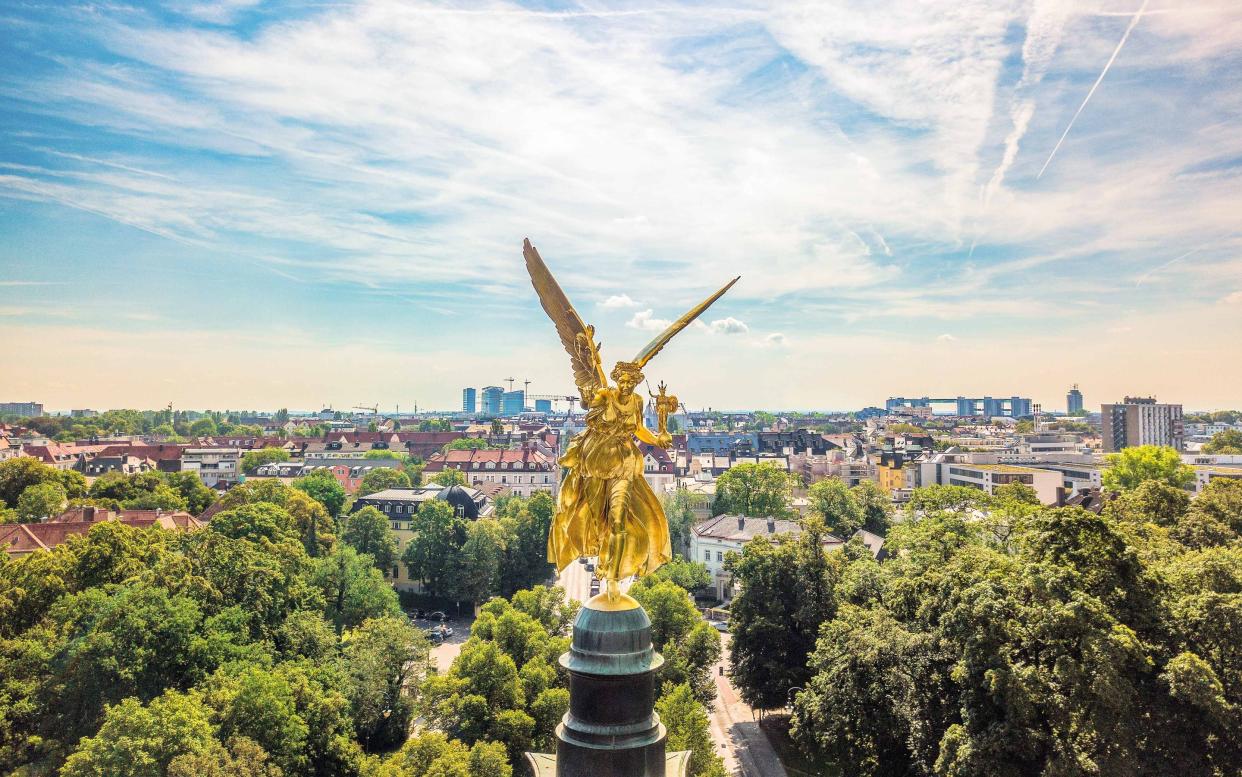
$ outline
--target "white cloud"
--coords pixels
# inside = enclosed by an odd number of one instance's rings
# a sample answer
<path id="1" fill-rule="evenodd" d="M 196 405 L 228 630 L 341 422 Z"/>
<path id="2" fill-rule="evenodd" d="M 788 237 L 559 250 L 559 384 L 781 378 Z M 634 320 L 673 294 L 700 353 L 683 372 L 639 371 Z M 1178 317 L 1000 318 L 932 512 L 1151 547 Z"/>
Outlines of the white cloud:
<path id="1" fill-rule="evenodd" d="M 957 341 L 957 337 L 949 333 L 945 333 L 940 335 L 936 337 L 937 342 L 947 343 L 948 342 L 953 342 Z"/>
<path id="2" fill-rule="evenodd" d="M 637 307 L 639 304 L 627 294 L 623 293 L 619 295 L 612 295 L 602 302 L 598 304 L 602 307 L 612 309 Z"/>
<path id="3" fill-rule="evenodd" d="M 1238 290 L 1233 292 L 1222 298 L 1221 302 L 1232 305 L 1235 304 L 1242 304 L 1242 290 Z"/>
<path id="4" fill-rule="evenodd" d="M 628 327 L 644 330 L 662 331 L 673 323 L 668 320 L 653 317 L 653 309 L 647 309 L 645 310 L 636 312 L 626 325 Z"/>
<path id="5" fill-rule="evenodd" d="M 787 344 L 787 339 L 783 333 L 777 332 L 769 333 L 765 338 L 765 344 L 772 346 L 782 346 Z"/>
<path id="6" fill-rule="evenodd" d="M 744 322 L 730 316 L 725 318 L 712 321 L 710 325 L 710 329 L 713 333 L 720 334 L 740 334 L 749 332 L 749 326 Z"/>

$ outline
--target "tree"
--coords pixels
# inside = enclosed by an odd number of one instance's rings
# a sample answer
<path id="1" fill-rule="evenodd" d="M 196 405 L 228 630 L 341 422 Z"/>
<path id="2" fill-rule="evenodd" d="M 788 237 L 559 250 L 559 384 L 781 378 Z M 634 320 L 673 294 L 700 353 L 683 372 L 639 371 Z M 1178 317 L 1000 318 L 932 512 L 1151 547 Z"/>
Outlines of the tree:
<path id="1" fill-rule="evenodd" d="M 666 683 L 655 706 L 657 712 L 668 730 L 666 746 L 669 751 L 687 750 L 691 751 L 689 777 L 727 777 L 722 759 L 715 753 L 715 745 L 710 734 L 709 720 L 706 711 L 693 694 L 689 685 L 683 684 L 674 686 Z"/>
<path id="2" fill-rule="evenodd" d="M 397 541 L 386 516 L 373 506 L 366 506 L 349 515 L 341 540 L 361 554 L 369 555 L 373 560 L 376 567 L 386 576 L 391 572 L 397 556 Z"/>
<path id="3" fill-rule="evenodd" d="M 363 458 L 367 460 L 395 460 L 400 457 L 396 452 L 383 448 L 373 448 L 365 453 Z"/>
<path id="4" fill-rule="evenodd" d="M 854 487 L 850 489 L 850 493 L 861 510 L 863 518 L 863 524 L 862 528 L 882 536 L 886 534 L 892 522 L 894 511 L 891 498 L 874 481 L 864 480 Z"/>
<path id="5" fill-rule="evenodd" d="M 1150 480 L 1160 481 L 1177 488 L 1186 488 L 1194 482 L 1194 469 L 1182 462 L 1179 454 L 1173 448 L 1149 445 L 1125 448 L 1119 453 L 1109 454 L 1105 457 L 1108 468 L 1103 472 L 1103 485 L 1105 489 L 1122 491 L 1138 487 L 1142 482 Z"/>
<path id="6" fill-rule="evenodd" d="M 811 513 L 821 519 L 828 530 L 840 538 L 848 540 L 857 530 L 863 527 L 866 517 L 862 508 L 847 485 L 838 478 L 828 478 L 812 484 L 808 492 L 808 499 Z"/>
<path id="7" fill-rule="evenodd" d="M 459 571 L 451 594 L 455 599 L 476 602 L 483 601 L 500 593 L 502 564 L 509 539 L 501 523 L 492 519 L 481 519 L 466 524 L 466 539 L 459 551 Z"/>
<path id="8" fill-rule="evenodd" d="M 216 495 L 214 491 L 206 486 L 195 472 L 171 472 L 162 474 L 166 485 L 177 492 L 186 503 L 186 509 L 193 515 L 197 516 L 209 507 L 216 499 Z"/>
<path id="9" fill-rule="evenodd" d="M 218 434 L 218 427 L 215 419 L 209 416 L 205 416 L 196 420 L 189 425 L 189 434 L 196 437 L 211 436 Z"/>
<path id="10" fill-rule="evenodd" d="M 426 591 L 433 596 L 445 596 L 451 591 L 451 577 L 459 567 L 459 554 L 466 537 L 466 522 L 456 516 L 451 505 L 441 500 L 431 500 L 422 504 L 411 521 L 412 536 L 408 542 L 402 560 L 407 566 L 409 575 L 424 582 Z"/>
<path id="11" fill-rule="evenodd" d="M 797 539 L 779 538 L 774 542 L 762 536 L 747 544 L 741 556 L 732 556 L 725 562 L 740 590 L 731 606 L 731 676 L 743 699 L 754 708 L 771 709 L 785 706 L 789 689 L 804 686 L 811 677 L 806 663 L 822 624 L 831 618 L 836 608 L 834 590 L 845 562 L 842 554 L 825 554 L 822 544 L 826 530 L 812 518 Z"/>
<path id="12" fill-rule="evenodd" d="M 680 488 L 672 492 L 660 496 L 669 527 L 670 537 L 673 553 L 685 555 L 689 554 L 691 531 L 696 519 L 693 500 L 688 491 Z"/>
<path id="13" fill-rule="evenodd" d="M 512 497 L 506 499 L 498 506 L 497 515 L 506 533 L 506 542 L 501 565 L 500 593 L 507 596 L 523 589 L 542 584 L 548 581 L 553 567 L 547 560 L 547 539 L 555 506 L 550 494 L 546 492 L 537 492 L 527 499 Z"/>
<path id="14" fill-rule="evenodd" d="M 729 469 L 717 479 L 715 500 L 713 507 L 713 514 L 732 513 L 749 516 L 785 516 L 789 511 L 790 475 L 771 462 L 766 462 L 761 464 L 739 464 Z"/>
<path id="15" fill-rule="evenodd" d="M 283 777 L 284 773 L 279 767 L 269 761 L 269 755 L 254 741 L 244 737 L 234 737 L 228 741 L 227 748 L 216 746 L 203 753 L 184 754 L 176 757 L 169 763 L 167 777 Z"/>
<path id="16" fill-rule="evenodd" d="M 648 586 L 662 580 L 669 581 L 689 592 L 694 592 L 705 588 L 711 584 L 710 573 L 702 562 L 690 561 L 680 556 L 675 556 L 672 560 L 659 567 L 656 571 L 637 580 L 634 586 Z"/>
<path id="17" fill-rule="evenodd" d="M 396 594 L 369 557 L 360 555 L 350 546 L 339 547 L 332 555 L 316 559 L 310 582 L 322 593 L 326 606 L 325 616 L 336 625 L 338 633 L 347 628 L 352 628 L 371 618 L 400 614 L 400 608 Z"/>
<path id="18" fill-rule="evenodd" d="M 0 501 L 10 507 L 16 507 L 19 498 L 23 491 L 30 486 L 41 483 L 50 482 L 60 484 L 64 489 L 68 498 L 78 498 L 86 495 L 86 479 L 78 472 L 70 470 L 58 470 L 30 456 L 20 456 L 0 462 Z"/>
<path id="19" fill-rule="evenodd" d="M 241 457 L 241 469 L 248 474 L 253 474 L 260 467 L 264 465 L 279 462 L 287 462 L 290 458 L 290 454 L 286 449 L 277 447 L 266 447 L 261 449 L 248 451 Z"/>
<path id="20" fill-rule="evenodd" d="M 388 750 L 406 739 L 413 710 L 410 688 L 416 687 L 428 671 L 430 647 L 425 636 L 403 617 L 387 616 L 367 620 L 355 629 L 344 633 L 342 653 L 349 681 L 346 694 L 350 701 L 356 732 L 365 750 Z"/>
<path id="21" fill-rule="evenodd" d="M 1230 429 L 1215 434 L 1202 448 L 1202 452 L 1206 454 L 1223 454 L 1242 455 L 1242 431 Z"/>
<path id="22" fill-rule="evenodd" d="M 16 509 L 18 520 L 22 522 L 37 522 L 57 515 L 64 510 L 67 500 L 65 489 L 59 483 L 51 482 L 44 482 L 32 485 L 26 488 L 18 498 Z"/>
<path id="23" fill-rule="evenodd" d="M 454 485 L 466 485 L 466 480 L 465 475 L 460 470 L 447 468 L 435 474 L 431 477 L 431 482 L 447 487 Z"/>
<path id="24" fill-rule="evenodd" d="M 171 691 L 145 706 L 134 698 L 128 698 L 108 709 L 97 735 L 82 739 L 59 773 L 65 777 L 163 777 L 174 759 L 186 755 L 194 756 L 212 753 L 219 748 L 208 715 L 208 711 L 194 695 Z"/>
<path id="25" fill-rule="evenodd" d="M 356 492 L 355 496 L 359 498 L 391 488 L 410 488 L 413 484 L 408 474 L 396 468 L 377 467 L 370 470 L 363 478 Z"/>
<path id="26" fill-rule="evenodd" d="M 335 517 L 339 515 L 347 496 L 343 487 L 327 469 L 313 471 L 307 476 L 294 480 L 293 487 L 305 493 L 324 506 L 330 516 Z"/>
<path id="27" fill-rule="evenodd" d="M 299 713 L 294 685 L 282 672 L 255 665 L 232 665 L 216 673 L 201 686 L 206 704 L 214 709 L 213 720 L 218 724 L 220 739 L 243 737 L 253 741 L 287 774 L 303 773 L 308 765 L 306 751 L 310 730 L 305 718 Z"/>

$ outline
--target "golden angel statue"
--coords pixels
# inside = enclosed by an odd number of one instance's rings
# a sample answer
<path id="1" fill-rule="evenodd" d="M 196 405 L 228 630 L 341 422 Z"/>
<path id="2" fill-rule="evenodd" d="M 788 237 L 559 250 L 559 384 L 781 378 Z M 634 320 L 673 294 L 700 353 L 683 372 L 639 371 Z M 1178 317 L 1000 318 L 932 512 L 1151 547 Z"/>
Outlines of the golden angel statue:
<path id="1" fill-rule="evenodd" d="M 661 504 L 643 476 L 644 459 L 634 439 L 667 449 L 672 441 L 667 429 L 667 415 L 678 406 L 676 397 L 666 394 L 662 382 L 656 402 L 658 430 L 654 433 L 643 424 L 643 399 L 633 391 L 644 379 L 642 368 L 677 334 L 697 318 L 739 279 L 734 279 L 676 321 L 645 346 L 631 362 L 621 361 L 606 376 L 592 326 L 584 323 L 528 239 L 524 243 L 524 259 L 534 287 L 570 358 L 585 414 L 586 430 L 574 437 L 559 461 L 567 472 L 561 483 L 557 505 L 548 540 L 548 558 L 560 571 L 581 556 L 599 556 L 597 573 L 607 584 L 606 599 L 613 607 L 636 606 L 622 604 L 618 583 L 628 577 L 650 573 L 672 557 L 667 521 Z"/>

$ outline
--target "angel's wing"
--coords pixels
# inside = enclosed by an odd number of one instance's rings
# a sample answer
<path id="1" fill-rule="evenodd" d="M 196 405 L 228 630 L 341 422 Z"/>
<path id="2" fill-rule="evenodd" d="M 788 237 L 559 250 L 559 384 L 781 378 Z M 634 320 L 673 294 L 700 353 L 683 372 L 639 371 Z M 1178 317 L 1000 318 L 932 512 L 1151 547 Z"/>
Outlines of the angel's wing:
<path id="1" fill-rule="evenodd" d="M 678 319 L 645 346 L 633 360 L 640 368 L 650 361 L 673 337 L 691 323 L 739 280 L 739 275 L 712 295 Z"/>
<path id="2" fill-rule="evenodd" d="M 543 308 L 553 322 L 561 341 L 571 358 L 576 384 L 583 397 L 584 406 L 597 389 L 608 384 L 594 339 L 594 328 L 584 323 L 573 307 L 530 241 L 526 238 L 523 251 L 528 271 Z"/>

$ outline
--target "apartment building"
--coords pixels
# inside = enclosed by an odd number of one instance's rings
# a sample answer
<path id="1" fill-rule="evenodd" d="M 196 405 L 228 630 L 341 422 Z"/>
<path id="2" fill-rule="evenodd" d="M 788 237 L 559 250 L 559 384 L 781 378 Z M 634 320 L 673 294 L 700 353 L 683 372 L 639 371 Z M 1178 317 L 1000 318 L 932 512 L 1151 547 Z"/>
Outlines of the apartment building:
<path id="1" fill-rule="evenodd" d="M 1185 437 L 1182 404 L 1158 403 L 1154 397 L 1126 397 L 1122 403 L 1102 405 L 1102 433 L 1103 449 L 1105 453 L 1117 452 L 1128 447 L 1146 445 L 1170 446 L 1180 451 L 1184 449 Z"/>

